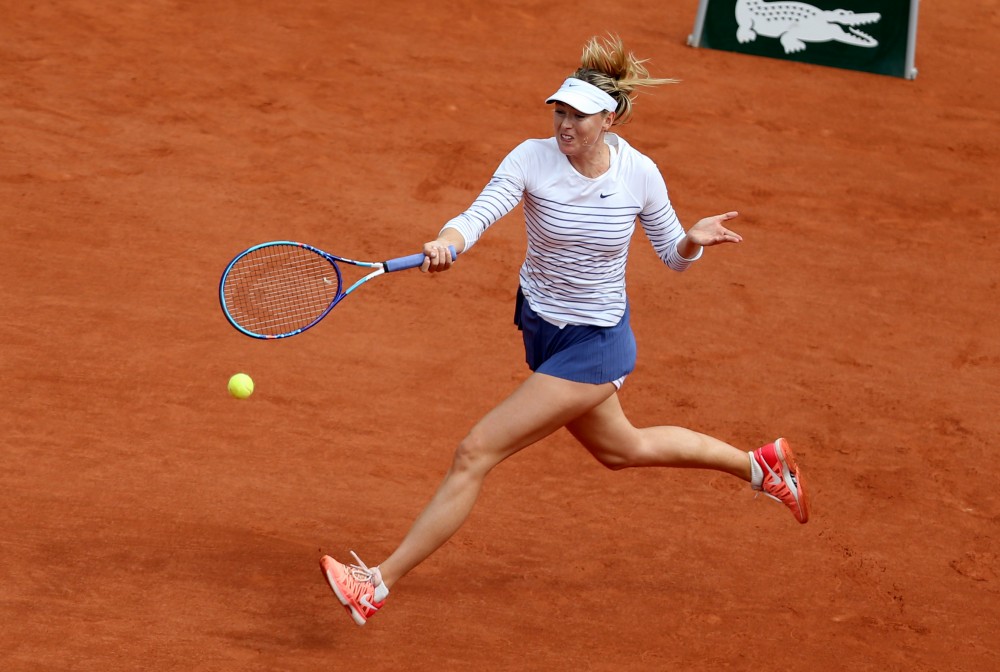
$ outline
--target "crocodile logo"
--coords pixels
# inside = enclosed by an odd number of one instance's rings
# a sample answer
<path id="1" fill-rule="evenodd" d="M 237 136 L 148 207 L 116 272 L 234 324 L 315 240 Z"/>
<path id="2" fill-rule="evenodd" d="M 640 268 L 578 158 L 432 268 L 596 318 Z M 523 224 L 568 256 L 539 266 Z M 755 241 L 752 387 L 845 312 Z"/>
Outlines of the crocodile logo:
<path id="1" fill-rule="evenodd" d="M 735 14 L 738 25 L 737 40 L 742 44 L 755 40 L 758 35 L 779 39 L 787 55 L 805 50 L 807 42 L 814 43 L 834 41 L 850 45 L 870 48 L 878 45 L 878 41 L 871 36 L 855 28 L 855 26 L 875 23 L 881 20 L 881 13 L 855 13 L 849 10 L 839 9 L 826 11 L 804 3 L 785 1 L 767 2 L 763 0 L 736 0 Z"/>

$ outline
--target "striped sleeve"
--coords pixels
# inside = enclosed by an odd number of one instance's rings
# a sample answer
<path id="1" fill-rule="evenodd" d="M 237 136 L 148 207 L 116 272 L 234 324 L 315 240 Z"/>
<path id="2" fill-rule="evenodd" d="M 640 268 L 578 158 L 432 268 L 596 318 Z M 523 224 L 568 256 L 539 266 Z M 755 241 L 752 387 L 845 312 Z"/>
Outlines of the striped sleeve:
<path id="1" fill-rule="evenodd" d="M 670 201 L 664 179 L 654 164 L 653 169 L 646 171 L 647 184 L 645 205 L 639 216 L 639 220 L 647 236 L 660 259 L 671 269 L 680 272 L 685 270 L 702 255 L 702 247 L 693 259 L 685 259 L 677 252 L 677 245 L 684 237 L 685 231 Z"/>
<path id="2" fill-rule="evenodd" d="M 488 228 L 515 208 L 521 200 L 525 191 L 523 171 L 512 152 L 501 164 L 489 182 L 467 210 L 445 224 L 442 229 L 452 228 L 458 231 L 464 239 L 466 252 L 475 244 Z"/>

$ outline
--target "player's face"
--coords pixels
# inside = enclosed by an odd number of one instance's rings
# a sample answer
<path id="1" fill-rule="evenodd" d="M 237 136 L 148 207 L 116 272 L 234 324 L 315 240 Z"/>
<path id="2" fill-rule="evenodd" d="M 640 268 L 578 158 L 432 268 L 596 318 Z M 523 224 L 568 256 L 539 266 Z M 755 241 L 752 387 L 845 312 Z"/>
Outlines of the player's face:
<path id="1" fill-rule="evenodd" d="M 554 130 L 559 148 L 566 156 L 576 156 L 600 146 L 601 135 L 610 127 L 612 118 L 610 114 L 598 113 L 587 115 L 562 102 L 555 102 L 554 107 Z"/>

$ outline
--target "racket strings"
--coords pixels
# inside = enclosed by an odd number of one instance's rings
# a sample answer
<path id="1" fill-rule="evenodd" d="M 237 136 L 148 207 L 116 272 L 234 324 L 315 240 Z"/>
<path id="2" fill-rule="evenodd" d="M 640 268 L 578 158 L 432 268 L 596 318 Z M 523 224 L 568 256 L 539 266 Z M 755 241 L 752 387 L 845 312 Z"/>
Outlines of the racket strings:
<path id="1" fill-rule="evenodd" d="M 227 310 L 234 321 L 247 330 L 260 335 L 271 336 L 286 334 L 307 327 L 322 316 L 339 295 L 341 284 L 339 271 L 332 261 L 305 248 L 294 245 L 274 245 L 252 251 L 238 260 L 229 271 L 223 287 L 223 295 Z"/>

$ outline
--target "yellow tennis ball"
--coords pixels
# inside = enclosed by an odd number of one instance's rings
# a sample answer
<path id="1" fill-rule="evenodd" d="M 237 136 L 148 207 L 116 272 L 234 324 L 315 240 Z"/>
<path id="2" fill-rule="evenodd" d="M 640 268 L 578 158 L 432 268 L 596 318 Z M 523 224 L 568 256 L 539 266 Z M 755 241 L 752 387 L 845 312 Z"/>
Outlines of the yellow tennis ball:
<path id="1" fill-rule="evenodd" d="M 254 388 L 254 383 L 251 377 L 244 373 L 237 373 L 230 378 L 228 384 L 228 389 L 232 396 L 238 399 L 246 399 L 252 395 Z"/>

